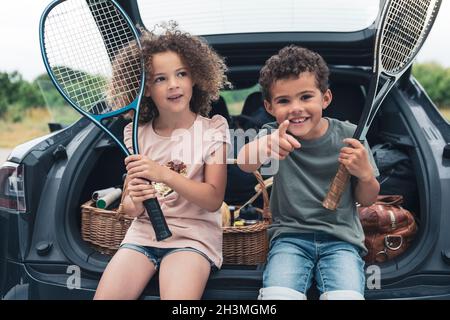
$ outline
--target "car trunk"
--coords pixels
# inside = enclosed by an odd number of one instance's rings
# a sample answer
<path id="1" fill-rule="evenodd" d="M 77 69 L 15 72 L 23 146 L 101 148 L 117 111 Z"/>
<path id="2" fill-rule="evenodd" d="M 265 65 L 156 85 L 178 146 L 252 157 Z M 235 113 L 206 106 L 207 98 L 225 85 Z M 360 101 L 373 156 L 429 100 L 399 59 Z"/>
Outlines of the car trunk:
<path id="1" fill-rule="evenodd" d="M 65 166 L 71 176 L 71 182 L 60 187 L 63 195 L 65 187 L 68 196 L 61 208 L 65 208 L 61 212 L 64 228 L 56 232 L 65 255 L 89 274 L 94 284 L 98 281 L 111 256 L 98 253 L 90 244 L 81 239 L 81 214 L 80 205 L 88 200 L 94 190 L 122 184 L 122 176 L 125 171 L 123 162 L 124 156 L 118 147 L 100 131 L 94 127 L 85 138 L 86 144 L 80 144 L 70 160 L 72 164 Z M 416 214 L 420 230 L 410 249 L 400 257 L 380 265 L 383 284 L 388 286 L 404 275 L 410 268 L 398 268 L 402 260 L 420 262 L 413 260 L 420 248 L 417 244 L 421 242 L 421 237 L 424 236 L 428 221 L 426 186 L 421 158 L 417 151 L 416 142 L 405 119 L 411 111 L 406 97 L 395 88 L 384 103 L 368 135 L 368 141 L 372 147 L 378 144 L 389 142 L 396 148 L 403 150 L 412 162 L 414 176 L 409 177 L 417 186 L 417 202 L 413 202 L 413 207 L 407 208 Z M 335 117 L 342 120 L 357 121 L 361 112 L 364 93 L 368 80 L 368 73 L 364 68 L 342 67 L 332 67 L 331 85 L 334 100 L 328 109 L 326 116 Z M 234 298 L 251 299 L 255 298 L 262 281 L 262 266 L 247 266 L 225 265 L 220 271 L 212 275 L 205 293 L 205 298 Z M 145 293 L 148 298 L 156 297 L 158 292 L 157 279 L 151 281 Z M 120 133 L 126 123 L 123 119 L 112 123 L 111 128 Z M 404 194 L 404 190 L 397 190 L 397 194 Z"/>
<path id="2" fill-rule="evenodd" d="M 100 253 L 89 243 L 83 240 L 81 234 L 81 205 L 89 199 L 94 190 L 122 184 L 122 176 L 125 171 L 122 152 L 103 132 L 86 121 L 79 121 L 80 131 L 63 130 L 61 134 L 71 138 L 69 143 L 65 140 L 54 140 L 56 144 L 62 143 L 61 152 L 43 148 L 34 150 L 27 158 L 26 166 L 40 165 L 39 175 L 28 180 L 34 182 L 27 190 L 42 188 L 27 197 L 32 204 L 29 216 L 13 217 L 20 222 L 17 232 L 22 243 L 14 245 L 23 247 L 24 263 L 27 275 L 39 282 L 37 290 L 41 291 L 36 296 L 42 299 L 46 297 L 45 286 L 57 283 L 61 291 L 49 298 L 57 299 L 66 294 L 67 266 L 74 265 L 82 269 L 82 288 L 92 291 L 81 296 L 88 298 L 96 288 L 100 277 L 111 257 Z M 413 271 L 418 270 L 431 274 L 435 269 L 419 268 L 427 264 L 425 259 L 431 255 L 437 237 L 443 211 L 439 183 L 429 146 L 437 136 L 423 108 L 432 107 L 427 99 L 409 78 L 409 70 L 390 93 L 384 102 L 367 136 L 371 147 L 387 143 L 392 144 L 394 150 L 400 150 L 406 154 L 412 167 L 412 173 L 407 178 L 409 186 L 390 189 L 389 193 L 401 194 L 408 199 L 407 209 L 414 213 L 420 229 L 410 248 L 403 255 L 380 265 L 381 284 L 382 290 L 367 290 L 366 298 L 392 298 L 396 291 L 389 294 L 389 290 L 422 283 Z M 333 102 L 327 109 L 325 115 L 357 123 L 361 113 L 373 58 L 373 42 L 375 30 L 372 25 L 362 29 L 348 32 L 304 31 L 291 32 L 286 30 L 227 34 L 213 34 L 204 37 L 224 57 L 229 68 L 229 78 L 237 89 L 254 86 L 261 67 L 268 57 L 287 44 L 297 44 L 314 50 L 321 54 L 330 66 L 332 71 L 330 83 L 333 94 Z M 262 284 L 263 266 L 224 265 L 222 269 L 211 276 L 204 295 L 206 299 L 255 299 Z M 148 3 L 137 0 L 118 0 L 135 22 L 145 26 L 140 17 L 137 2 Z M 151 281 L 144 293 L 144 298 L 158 298 L 157 277 Z M 110 128 L 120 134 L 127 122 L 122 119 L 108 123 Z M 235 180 L 227 189 L 231 193 L 239 182 Z M 275 25 L 272 21 L 260 20 L 263 25 Z M 193 15 L 183 15 L 193 20 L 202 22 Z M 42 165 L 43 152 L 48 161 Z M 175 13 L 171 10 L 163 10 L 171 16 Z M 154 21 L 150 20 L 148 26 L 150 30 Z M 148 8 L 153 9 L 154 3 L 148 4 Z M 412 282 L 405 280 L 411 274 Z M 313 289 L 308 295 L 316 296 Z M 315 2 L 301 2 L 309 5 Z M 202 9 L 196 11 L 207 14 Z M 34 223 L 27 226 L 30 219 Z M 382 183 L 382 192 L 386 191 Z M 22 262 L 22 256 L 16 260 Z"/>

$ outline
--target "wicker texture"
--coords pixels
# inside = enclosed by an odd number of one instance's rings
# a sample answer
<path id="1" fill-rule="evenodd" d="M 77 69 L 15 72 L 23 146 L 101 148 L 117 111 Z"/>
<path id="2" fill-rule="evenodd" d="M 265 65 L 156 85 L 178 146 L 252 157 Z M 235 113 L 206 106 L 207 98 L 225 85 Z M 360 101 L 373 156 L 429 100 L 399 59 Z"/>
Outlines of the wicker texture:
<path id="1" fill-rule="evenodd" d="M 256 265 L 265 262 L 268 249 L 267 227 L 271 224 L 271 215 L 269 209 L 269 197 L 265 186 L 264 181 L 259 172 L 254 172 L 259 185 L 263 198 L 263 209 L 255 208 L 263 215 L 263 221 L 257 223 L 252 225 L 244 226 L 223 227 L 223 254 L 224 264 Z M 112 255 L 117 251 L 124 237 L 134 218 L 124 215 L 121 204 L 118 209 L 108 210 L 96 208 L 93 201 L 89 200 L 81 206 L 82 217 L 81 226 L 82 239 L 90 243 L 98 251 L 103 254 Z M 257 197 L 252 197 L 251 201 L 246 203 L 251 203 Z M 122 201 L 125 193 L 123 192 L 122 197 Z"/>
<path id="2" fill-rule="evenodd" d="M 81 206 L 82 219 L 81 228 L 82 239 L 85 241 L 90 242 L 93 247 L 102 254 L 113 255 L 118 249 L 124 237 L 134 218 L 124 214 L 122 208 L 122 204 L 124 193 L 122 193 L 121 203 L 117 209 L 109 210 L 98 208 L 94 206 L 94 201 L 90 200 L 85 203 Z"/>
<path id="3" fill-rule="evenodd" d="M 255 171 L 254 174 L 261 188 L 263 199 L 263 209 L 256 208 L 263 215 L 263 221 L 248 226 L 228 227 L 223 227 L 223 254 L 224 264 L 255 265 L 266 262 L 266 260 L 268 249 L 268 242 L 267 229 L 271 222 L 271 214 L 269 210 L 269 197 L 262 177 L 258 171 Z"/>

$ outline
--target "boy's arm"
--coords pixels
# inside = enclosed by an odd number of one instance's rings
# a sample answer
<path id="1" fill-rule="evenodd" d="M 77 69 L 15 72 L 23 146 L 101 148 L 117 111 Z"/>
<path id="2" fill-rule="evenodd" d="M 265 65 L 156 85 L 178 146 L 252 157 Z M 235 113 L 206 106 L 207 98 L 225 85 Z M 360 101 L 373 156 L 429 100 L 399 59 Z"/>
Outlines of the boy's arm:
<path id="1" fill-rule="evenodd" d="M 358 179 L 355 189 L 355 200 L 363 206 L 369 206 L 373 204 L 376 200 L 380 189 L 380 185 L 373 175 L 366 180 Z"/>
<path id="2" fill-rule="evenodd" d="M 354 193 L 355 200 L 363 206 L 370 206 L 376 201 L 380 188 L 379 184 L 375 177 L 373 168 L 369 160 L 369 153 L 361 142 L 352 138 L 344 139 L 344 143 L 350 145 L 342 148 L 339 157 L 339 162 L 345 166 L 349 173 L 356 177 L 357 181 Z"/>
<path id="3" fill-rule="evenodd" d="M 293 150 L 301 146 L 299 142 L 294 137 L 287 133 L 287 129 L 289 125 L 289 121 L 285 120 L 274 133 L 266 135 L 247 144 L 240 150 L 237 158 L 237 162 L 240 169 L 246 172 L 252 172 L 258 170 L 267 160 L 272 159 L 284 160 Z"/>
<path id="4" fill-rule="evenodd" d="M 260 151 L 262 145 L 267 143 L 267 135 L 251 142 L 245 145 L 240 151 L 237 158 L 237 163 L 240 169 L 244 171 L 249 173 L 253 172 L 257 170 L 261 167 L 264 162 L 268 160 L 267 156 L 264 160 L 261 154 L 265 154 Z"/>

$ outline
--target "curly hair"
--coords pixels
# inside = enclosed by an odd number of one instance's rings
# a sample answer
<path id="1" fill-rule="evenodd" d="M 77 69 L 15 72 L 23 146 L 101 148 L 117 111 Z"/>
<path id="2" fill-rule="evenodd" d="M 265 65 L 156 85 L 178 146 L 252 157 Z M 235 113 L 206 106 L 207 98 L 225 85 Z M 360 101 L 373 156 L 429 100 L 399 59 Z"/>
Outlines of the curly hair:
<path id="1" fill-rule="evenodd" d="M 329 74 L 329 70 L 327 65 L 323 58 L 317 53 L 305 48 L 291 45 L 281 49 L 277 54 L 269 58 L 263 67 L 260 71 L 260 76 L 259 81 L 264 99 L 270 101 L 271 97 L 271 87 L 277 80 L 286 79 L 293 77 L 298 77 L 301 73 L 306 72 L 314 73 L 317 86 L 323 94 L 329 87 L 328 80 Z"/>
<path id="2" fill-rule="evenodd" d="M 179 30 L 176 22 L 170 22 L 161 26 L 164 31 L 160 34 L 145 30 L 141 28 L 141 35 L 140 40 L 142 48 L 142 53 L 145 63 L 146 78 L 149 78 L 152 74 L 152 58 L 154 54 L 170 51 L 176 53 L 191 72 L 194 84 L 192 97 L 190 103 L 190 110 L 195 113 L 204 116 L 208 116 L 211 106 L 211 102 L 218 99 L 221 89 L 227 87 L 232 87 L 226 75 L 227 68 L 222 58 L 208 45 L 204 39 Z M 114 96 L 114 83 L 120 83 L 124 73 L 127 73 L 123 69 L 129 67 L 121 61 L 121 55 L 127 50 L 129 55 L 139 55 L 139 51 L 135 49 L 135 44 L 131 43 L 128 47 L 124 49 L 117 55 L 113 64 L 113 80 L 110 86 L 110 96 Z M 151 98 L 143 96 L 141 102 L 139 118 L 139 123 L 143 124 L 157 117 L 159 114 L 155 104 Z M 128 99 L 127 95 L 122 95 L 122 99 Z"/>

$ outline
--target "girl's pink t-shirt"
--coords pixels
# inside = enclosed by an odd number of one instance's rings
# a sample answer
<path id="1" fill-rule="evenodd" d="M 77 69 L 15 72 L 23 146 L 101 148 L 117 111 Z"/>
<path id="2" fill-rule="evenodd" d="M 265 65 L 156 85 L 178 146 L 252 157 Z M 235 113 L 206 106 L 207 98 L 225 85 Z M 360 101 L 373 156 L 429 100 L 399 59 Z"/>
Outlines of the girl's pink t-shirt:
<path id="1" fill-rule="evenodd" d="M 162 184 L 158 184 L 156 188 L 166 195 L 158 194 L 158 200 L 165 217 L 172 236 L 162 241 L 156 241 L 155 234 L 146 213 L 135 218 L 127 232 L 122 243 L 131 243 L 139 245 L 163 248 L 175 248 L 190 247 L 199 250 L 211 259 L 219 269 L 222 264 L 222 234 L 220 210 L 213 212 L 208 211 L 182 197 L 175 191 Z M 159 136 L 154 130 L 151 122 L 138 128 L 138 141 L 140 153 L 163 165 L 173 162 L 185 169 L 180 172 L 193 181 L 204 182 L 204 174 L 205 164 L 210 158 L 211 154 L 225 144 L 230 145 L 230 136 L 226 119 L 220 115 L 216 115 L 211 119 L 198 115 L 191 128 L 175 130 L 170 137 Z M 124 142 L 128 149 L 132 152 L 132 124 L 130 123 L 124 129 Z"/>

